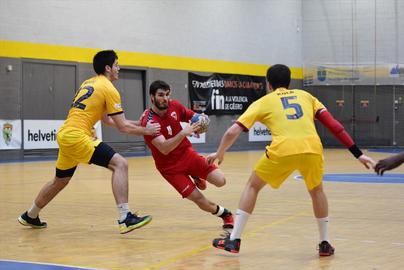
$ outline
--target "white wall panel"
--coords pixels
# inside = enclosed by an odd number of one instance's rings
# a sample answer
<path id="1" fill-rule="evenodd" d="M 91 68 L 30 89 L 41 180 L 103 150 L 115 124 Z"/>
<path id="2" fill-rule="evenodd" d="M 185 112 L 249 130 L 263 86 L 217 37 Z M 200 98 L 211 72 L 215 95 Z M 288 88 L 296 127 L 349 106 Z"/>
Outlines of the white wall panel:
<path id="1" fill-rule="evenodd" d="M 302 1 L 303 31 L 302 44 L 303 50 L 303 63 L 307 66 L 314 64 L 326 64 L 377 65 L 396 63 L 404 64 L 404 0 L 398 0 L 305 0 Z"/>
<path id="2" fill-rule="evenodd" d="M 220 60 L 265 64 L 280 62 L 299 67 L 302 65 L 301 46 L 301 0 L 141 0 L 93 0 L 37 0 L 33 1 L 17 0 L 0 0 L 0 39 L 96 48 L 112 48 L 120 50 Z"/>

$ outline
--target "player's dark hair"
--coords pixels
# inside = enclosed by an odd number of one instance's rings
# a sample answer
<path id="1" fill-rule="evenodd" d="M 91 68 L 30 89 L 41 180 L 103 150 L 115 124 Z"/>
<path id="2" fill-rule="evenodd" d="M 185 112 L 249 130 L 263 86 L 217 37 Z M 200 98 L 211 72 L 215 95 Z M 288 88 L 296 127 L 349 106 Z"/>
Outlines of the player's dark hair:
<path id="1" fill-rule="evenodd" d="M 99 52 L 94 56 L 93 61 L 93 66 L 94 70 L 98 75 L 106 73 L 105 72 L 105 66 L 110 66 L 112 69 L 113 64 L 118 58 L 117 54 L 112 50 L 104 50 Z"/>
<path id="2" fill-rule="evenodd" d="M 149 88 L 149 94 L 154 96 L 156 93 L 158 89 L 169 90 L 171 90 L 169 85 L 165 82 L 160 80 L 155 80 L 157 81 L 152 82 Z"/>
<path id="3" fill-rule="evenodd" d="M 276 64 L 268 68 L 266 77 L 268 82 L 269 82 L 274 90 L 281 87 L 288 88 L 291 80 L 291 72 L 289 68 L 285 65 L 280 64 Z"/>

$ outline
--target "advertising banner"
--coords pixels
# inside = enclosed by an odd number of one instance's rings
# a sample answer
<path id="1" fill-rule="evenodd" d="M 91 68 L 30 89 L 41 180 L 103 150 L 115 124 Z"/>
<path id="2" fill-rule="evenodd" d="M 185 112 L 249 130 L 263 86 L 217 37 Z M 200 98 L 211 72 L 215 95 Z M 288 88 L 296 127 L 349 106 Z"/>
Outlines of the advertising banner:
<path id="1" fill-rule="evenodd" d="M 65 120 L 24 120 L 24 149 L 49 149 L 58 148 L 56 137 L 57 132 Z M 94 130 L 98 139 L 102 140 L 101 125 L 99 121 L 95 126 Z"/>
<path id="2" fill-rule="evenodd" d="M 21 137 L 22 133 L 21 128 L 21 120 L 0 120 L 0 126 L 2 134 L 0 138 L 0 150 L 11 149 L 21 149 Z"/>
<path id="3" fill-rule="evenodd" d="M 208 115 L 238 115 L 243 113 L 251 103 L 258 99 L 266 94 L 266 77 L 229 74 L 220 74 L 216 73 L 209 76 L 203 76 L 192 73 L 188 73 L 189 85 L 188 83 L 191 105 L 191 109 L 197 112 L 203 112 Z"/>
<path id="4" fill-rule="evenodd" d="M 353 85 L 372 85 L 376 84 L 391 85 L 400 84 L 404 83 L 404 64 L 390 64 L 364 65 L 340 64 L 338 65 L 306 65 L 304 68 L 304 86 L 317 85 L 342 85 L 346 84 Z"/>
<path id="5" fill-rule="evenodd" d="M 259 122 L 256 122 L 249 130 L 249 139 L 247 139 L 251 142 L 262 141 L 268 141 L 266 142 L 272 141 L 272 139 L 271 132 L 268 130 L 266 126 Z"/>

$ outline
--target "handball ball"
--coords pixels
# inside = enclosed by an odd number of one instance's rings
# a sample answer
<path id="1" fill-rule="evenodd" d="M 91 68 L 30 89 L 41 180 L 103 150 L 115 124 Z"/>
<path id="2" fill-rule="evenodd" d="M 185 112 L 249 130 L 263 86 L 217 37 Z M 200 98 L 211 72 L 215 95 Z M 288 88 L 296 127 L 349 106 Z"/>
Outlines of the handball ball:
<path id="1" fill-rule="evenodd" d="M 209 125 L 210 121 L 207 115 L 204 114 L 200 114 L 196 113 L 196 115 L 195 113 L 191 119 L 191 124 L 194 123 L 199 122 L 200 126 L 200 128 L 197 132 L 197 134 L 199 134 L 207 132 L 208 130 Z"/>

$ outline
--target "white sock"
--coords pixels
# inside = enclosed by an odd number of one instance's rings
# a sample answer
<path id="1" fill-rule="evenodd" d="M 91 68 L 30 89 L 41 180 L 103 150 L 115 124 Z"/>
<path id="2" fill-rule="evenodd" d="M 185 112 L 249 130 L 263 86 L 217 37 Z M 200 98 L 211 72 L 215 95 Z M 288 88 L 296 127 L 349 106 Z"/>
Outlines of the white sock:
<path id="1" fill-rule="evenodd" d="M 241 238 L 241 235 L 247 222 L 250 215 L 250 214 L 240 209 L 237 209 L 236 212 L 234 227 L 230 236 L 230 240 L 239 239 Z"/>
<path id="2" fill-rule="evenodd" d="M 128 203 L 121 203 L 123 204 L 118 204 L 117 207 L 119 214 L 119 221 L 121 222 L 125 220 L 128 212 L 130 212 L 129 208 Z"/>
<path id="3" fill-rule="evenodd" d="M 35 203 L 36 202 L 34 202 L 31 207 L 27 212 L 27 213 L 29 217 L 34 219 L 34 218 L 38 217 L 39 213 L 41 210 L 42 209 L 38 207 Z"/>
<path id="4" fill-rule="evenodd" d="M 217 212 L 213 214 L 219 217 L 222 215 L 225 209 L 225 208 L 219 205 L 217 205 Z"/>
<path id="5" fill-rule="evenodd" d="M 325 217 L 323 218 L 317 218 L 318 225 L 320 236 L 320 242 L 324 241 L 328 241 L 329 243 L 328 232 L 328 227 L 329 217 Z"/>

